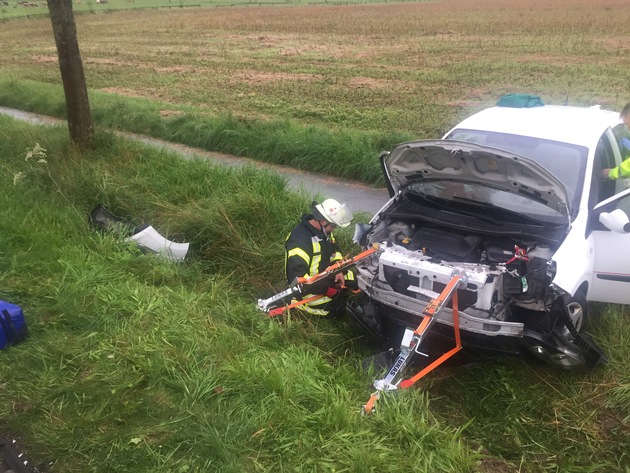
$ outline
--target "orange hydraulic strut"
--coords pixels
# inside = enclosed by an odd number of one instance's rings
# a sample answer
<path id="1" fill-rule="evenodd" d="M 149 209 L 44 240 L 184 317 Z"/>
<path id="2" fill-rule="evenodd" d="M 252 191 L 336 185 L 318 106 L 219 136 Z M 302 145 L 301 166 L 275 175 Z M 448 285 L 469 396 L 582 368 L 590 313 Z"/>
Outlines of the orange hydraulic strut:
<path id="1" fill-rule="evenodd" d="M 378 250 L 377 244 L 353 257 L 347 257 L 327 267 L 324 271 L 309 277 L 299 277 L 294 280 L 289 288 L 267 299 L 258 299 L 258 308 L 266 312 L 270 317 L 278 315 L 286 310 L 303 305 L 322 297 L 322 295 L 316 295 L 292 303 L 287 305 L 282 305 L 278 307 L 272 307 L 288 298 L 300 293 L 310 285 L 342 271 L 352 266 L 361 260 L 366 258 L 374 253 Z"/>
<path id="2" fill-rule="evenodd" d="M 416 329 L 408 335 L 407 331 L 401 344 L 401 353 L 384 379 L 375 381 L 376 390 L 362 409 L 364 413 L 372 413 L 382 390 L 395 390 L 399 387 L 403 389 L 410 387 L 420 379 L 450 358 L 462 348 L 459 325 L 458 302 L 457 287 L 465 281 L 465 275 L 459 274 L 452 277 L 448 284 L 438 296 L 430 301 L 422 312 L 424 318 Z M 422 338 L 427 332 L 444 305 L 452 297 L 452 307 L 454 327 L 455 347 L 427 366 L 411 378 L 395 383 L 394 379 L 401 373 L 409 362 L 412 354 L 418 351 Z"/>
<path id="3" fill-rule="evenodd" d="M 400 382 L 400 388 L 405 389 L 410 387 L 427 374 L 443 363 L 455 354 L 462 349 L 460 335 L 458 309 L 458 297 L 457 292 L 454 292 L 452 299 L 453 303 L 452 305 L 455 341 L 455 347 L 445 353 L 436 360 L 427 366 L 411 378 L 404 380 Z"/>
<path id="4" fill-rule="evenodd" d="M 267 315 L 270 317 L 274 317 L 281 314 L 285 311 L 302 305 L 307 304 L 323 297 L 323 295 L 313 295 L 313 296 L 297 301 L 292 302 L 290 304 L 268 310 Z M 361 292 L 360 289 L 355 290 L 351 289 L 344 285 L 343 285 L 338 288 L 341 289 L 346 289 L 353 293 L 357 293 Z"/>
<path id="5" fill-rule="evenodd" d="M 322 297 L 322 295 L 313 295 L 313 296 L 297 301 L 290 303 L 290 304 L 268 310 L 267 315 L 270 317 L 274 317 L 282 313 L 287 310 L 306 304 Z"/>

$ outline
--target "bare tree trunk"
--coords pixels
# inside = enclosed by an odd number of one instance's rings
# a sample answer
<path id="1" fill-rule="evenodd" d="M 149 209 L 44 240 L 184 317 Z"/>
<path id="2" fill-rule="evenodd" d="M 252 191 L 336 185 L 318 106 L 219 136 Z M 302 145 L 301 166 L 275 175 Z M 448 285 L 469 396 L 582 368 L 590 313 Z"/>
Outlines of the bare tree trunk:
<path id="1" fill-rule="evenodd" d="M 82 147 L 89 145 L 93 135 L 92 121 L 83 67 L 78 44 L 75 21 L 72 8 L 72 0 L 47 0 L 59 59 L 59 64 L 66 100 L 68 124 L 71 141 Z"/>

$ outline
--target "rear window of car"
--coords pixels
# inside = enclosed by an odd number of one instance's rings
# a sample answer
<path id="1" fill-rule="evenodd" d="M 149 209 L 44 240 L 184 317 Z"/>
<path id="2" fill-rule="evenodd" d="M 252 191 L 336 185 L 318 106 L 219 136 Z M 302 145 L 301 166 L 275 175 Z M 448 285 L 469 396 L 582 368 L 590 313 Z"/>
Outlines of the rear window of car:
<path id="1" fill-rule="evenodd" d="M 560 142 L 511 134 L 465 129 L 455 129 L 448 135 L 447 139 L 459 140 L 508 151 L 525 157 L 540 164 L 544 167 L 563 183 L 567 191 L 570 212 L 573 218 L 577 213 L 578 206 L 583 186 L 588 153 L 588 149 L 582 146 Z"/>

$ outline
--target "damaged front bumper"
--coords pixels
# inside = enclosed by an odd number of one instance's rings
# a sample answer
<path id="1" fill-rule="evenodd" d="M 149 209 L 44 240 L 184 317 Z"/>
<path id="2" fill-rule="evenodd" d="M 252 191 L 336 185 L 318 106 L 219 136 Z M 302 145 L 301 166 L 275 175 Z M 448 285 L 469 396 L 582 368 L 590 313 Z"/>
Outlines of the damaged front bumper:
<path id="1" fill-rule="evenodd" d="M 558 318 L 558 322 L 547 322 L 550 326 L 557 323 L 573 324 L 566 316 L 551 315 L 545 301 L 533 299 L 523 304 L 512 305 L 497 303 L 504 296 L 505 277 L 510 278 L 509 284 L 518 279 L 505 274 L 505 269 L 472 264 L 454 265 L 445 262 L 435 263 L 403 249 L 389 249 L 379 254 L 378 266 L 371 264 L 359 265 L 356 270 L 359 287 L 363 292 L 363 302 L 348 307 L 349 311 L 360 324 L 374 335 L 386 338 L 387 330 L 393 325 L 406 329 L 416 327 L 423 318 L 423 311 L 431 301 L 435 299 L 453 276 L 460 274 L 465 277 L 458 289 L 458 311 L 459 327 L 465 346 L 506 353 L 519 353 L 525 349 L 544 361 L 566 369 L 579 370 L 591 368 L 604 358 L 601 350 L 588 336 L 578 333 L 574 326 L 572 335 L 568 330 L 546 329 L 538 331 L 537 326 L 544 327 L 543 321 Z M 435 317 L 434 333 L 450 337 L 455 326 L 452 305 L 444 306 Z M 515 310 L 521 315 L 515 317 Z M 400 330 L 394 335 L 400 337 Z"/>
<path id="2" fill-rule="evenodd" d="M 472 316 L 461 310 L 459 312 L 460 322 L 460 329 L 469 332 L 491 336 L 506 336 L 519 338 L 523 336 L 523 323 L 518 323 L 484 319 Z M 370 287 L 368 294 L 381 304 L 420 317 L 422 310 L 428 301 L 425 302 L 409 296 L 402 295 L 392 290 L 376 287 L 376 285 L 370 285 L 369 281 L 365 280 L 359 271 L 358 279 L 360 288 L 365 291 L 365 287 Z M 436 318 L 436 322 L 453 328 L 453 313 L 451 309 L 447 307 L 442 310 L 440 314 Z"/>
<path id="3" fill-rule="evenodd" d="M 367 296 L 380 304 L 414 316 L 421 317 L 423 309 L 428 302 L 438 296 L 439 292 L 460 269 L 466 274 L 466 283 L 460 290 L 459 324 L 462 331 L 491 336 L 523 337 L 523 323 L 503 321 L 490 317 L 489 310 L 495 286 L 487 283 L 489 279 L 501 276 L 481 269 L 476 265 L 468 265 L 457 269 L 447 264 L 437 264 L 409 256 L 403 250 L 394 252 L 390 251 L 380 254 L 378 270 L 366 265 L 356 267 L 359 287 Z M 387 276 L 383 273 L 390 268 L 394 268 L 406 275 L 411 275 L 396 289 L 386 282 Z M 453 328 L 453 315 L 451 307 L 445 307 L 436 318 L 436 322 Z M 473 301 L 477 307 L 472 307 Z"/>

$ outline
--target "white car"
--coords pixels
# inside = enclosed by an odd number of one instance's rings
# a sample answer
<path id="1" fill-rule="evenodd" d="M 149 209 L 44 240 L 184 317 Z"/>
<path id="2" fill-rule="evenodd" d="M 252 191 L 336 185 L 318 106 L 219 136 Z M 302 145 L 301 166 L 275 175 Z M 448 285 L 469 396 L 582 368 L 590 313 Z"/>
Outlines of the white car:
<path id="1" fill-rule="evenodd" d="M 592 338 L 581 332 L 587 316 L 587 301 L 630 304 L 630 224 L 624 208 L 630 208 L 630 199 L 625 180 L 609 181 L 601 179 L 601 169 L 618 166 L 623 156 L 612 128 L 620 123 L 618 113 L 595 107 L 581 107 L 545 105 L 521 108 L 497 106 L 482 111 L 462 121 L 440 140 L 423 140 L 400 144 L 380 155 L 391 198 L 369 223 L 358 228 L 354 238 L 366 247 L 378 244 L 379 250 L 371 260 L 356 266 L 362 295 L 348 304 L 348 310 L 370 332 L 385 338 L 402 333 L 396 327 L 417 328 L 427 303 L 438 296 L 454 275 L 464 275 L 465 284 L 458 289 L 459 320 L 463 345 L 520 353 L 524 346 L 541 359 L 569 368 L 592 367 L 604 357 Z M 439 313 L 431 331 L 453 337 L 453 316 L 450 304 Z"/>

